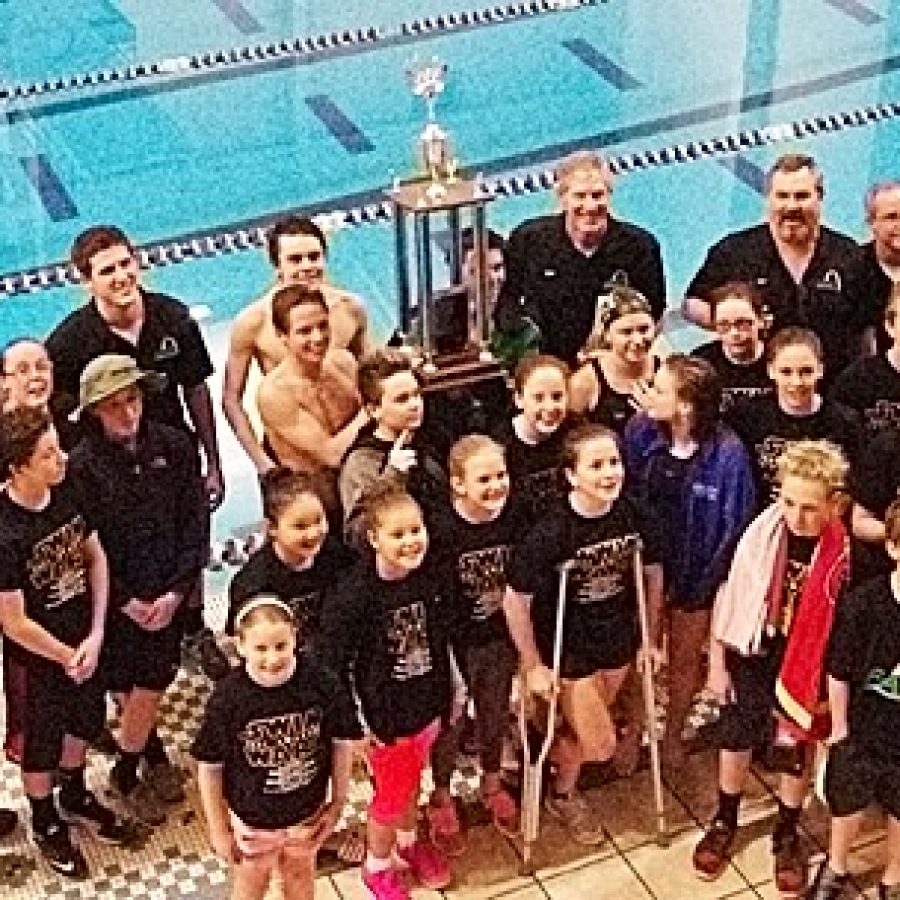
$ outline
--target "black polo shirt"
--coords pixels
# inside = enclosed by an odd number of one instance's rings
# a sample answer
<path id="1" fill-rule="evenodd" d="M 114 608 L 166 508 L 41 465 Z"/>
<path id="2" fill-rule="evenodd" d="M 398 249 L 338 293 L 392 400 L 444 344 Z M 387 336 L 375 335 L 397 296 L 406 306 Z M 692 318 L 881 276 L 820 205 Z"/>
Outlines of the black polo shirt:
<path id="1" fill-rule="evenodd" d="M 197 323 L 191 317 L 186 305 L 166 295 L 143 291 L 145 317 L 136 345 L 113 331 L 100 314 L 93 299 L 73 312 L 56 327 L 44 343 L 54 366 L 54 410 L 66 415 L 78 406 L 79 381 L 82 371 L 91 360 L 105 354 L 124 354 L 135 358 L 140 368 L 164 373 L 168 381 L 161 392 L 147 392 L 144 405 L 146 417 L 181 430 L 191 430 L 181 401 L 182 393 L 203 383 L 213 372 L 212 364 Z"/>
<path id="2" fill-rule="evenodd" d="M 637 226 L 610 218 L 606 233 L 596 251 L 588 256 L 576 248 L 565 229 L 563 213 L 528 220 L 516 228 L 510 236 L 506 253 L 506 276 L 495 314 L 496 325 L 503 330 L 516 330 L 524 316 L 530 316 L 541 331 L 541 350 L 573 363 L 591 331 L 594 321 L 598 296 L 607 292 L 605 286 L 612 280 L 626 283 L 646 296 L 657 320 L 665 310 L 665 285 L 660 247 L 655 237 Z"/>
<path id="3" fill-rule="evenodd" d="M 772 333 L 786 326 L 801 326 L 813 330 L 822 340 L 825 359 L 825 378 L 831 380 L 858 355 L 857 345 L 865 329 L 878 323 L 878 307 L 866 294 L 861 249 L 852 239 L 822 226 L 814 253 L 799 285 L 795 281 L 780 255 L 767 222 L 757 226 L 730 234 L 710 248 L 703 264 L 686 291 L 687 296 L 707 300 L 712 291 L 730 281 L 744 281 L 755 285 L 762 295 L 772 317 Z"/>
<path id="4" fill-rule="evenodd" d="M 894 288 L 894 283 L 882 267 L 877 258 L 874 240 L 861 246 L 863 290 L 865 296 L 877 315 L 877 344 L 879 352 L 886 350 L 892 343 L 884 327 L 884 313 Z"/>

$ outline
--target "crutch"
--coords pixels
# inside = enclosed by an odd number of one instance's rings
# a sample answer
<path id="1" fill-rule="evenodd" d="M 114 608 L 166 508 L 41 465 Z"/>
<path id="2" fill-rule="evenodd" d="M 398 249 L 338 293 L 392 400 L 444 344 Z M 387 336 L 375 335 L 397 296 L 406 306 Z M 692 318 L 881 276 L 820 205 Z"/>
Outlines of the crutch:
<path id="1" fill-rule="evenodd" d="M 633 564 L 635 585 L 644 662 L 642 669 L 644 702 L 649 744 L 650 764 L 656 819 L 657 843 L 661 846 L 667 845 L 668 838 L 665 815 L 658 728 L 656 722 L 655 699 L 655 681 L 652 663 L 649 627 L 642 558 L 642 545 L 640 539 L 635 539 L 633 551 Z"/>
<path id="2" fill-rule="evenodd" d="M 554 739 L 560 679 L 560 670 L 563 640 L 563 626 L 568 578 L 572 563 L 571 559 L 560 566 L 552 665 L 553 687 L 548 706 L 546 731 L 536 759 L 532 761 L 531 745 L 528 729 L 528 698 L 527 679 L 524 671 L 520 672 L 519 699 L 519 725 L 523 756 L 522 774 L 521 827 L 523 839 L 522 870 L 524 874 L 532 873 L 532 850 L 539 833 L 543 769 Z"/>

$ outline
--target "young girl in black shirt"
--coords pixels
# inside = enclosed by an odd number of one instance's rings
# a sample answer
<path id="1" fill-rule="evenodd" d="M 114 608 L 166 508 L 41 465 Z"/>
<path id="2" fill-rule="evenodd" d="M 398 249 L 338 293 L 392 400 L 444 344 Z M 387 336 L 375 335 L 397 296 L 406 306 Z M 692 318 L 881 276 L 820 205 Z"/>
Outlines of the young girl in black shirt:
<path id="1" fill-rule="evenodd" d="M 455 602 L 459 624 L 454 635 L 454 644 L 475 709 L 483 776 L 481 797 L 496 827 L 506 834 L 516 833 L 518 826 L 518 810 L 515 802 L 503 786 L 500 773 L 503 742 L 509 715 L 509 701 L 516 656 L 502 609 L 510 550 L 518 535 L 519 521 L 509 503 L 509 478 L 503 448 L 485 435 L 467 435 L 455 443 L 450 452 L 448 465 L 452 492 L 451 506 L 434 523 L 453 568 Z M 458 747 L 459 730 L 454 728 L 441 735 L 431 758 L 435 790 L 427 813 L 433 839 L 449 853 L 462 849 L 459 820 L 449 790 Z"/>
<path id="2" fill-rule="evenodd" d="M 527 521 L 534 522 L 540 517 L 548 501 L 561 494 L 563 488 L 559 468 L 569 406 L 568 396 L 569 366 L 561 360 L 548 355 L 533 355 L 525 358 L 517 367 L 514 383 L 514 399 L 519 412 L 509 421 L 503 423 L 493 436 L 505 448 L 514 501 L 518 510 Z"/>
<path id="3" fill-rule="evenodd" d="M 349 551 L 330 535 L 325 508 L 313 482 L 308 475 L 280 467 L 270 471 L 262 477 L 263 512 L 267 523 L 267 541 L 236 574 L 229 587 L 229 610 L 227 631 L 231 632 L 236 609 L 247 599 L 258 594 L 269 594 L 278 597 L 292 609 L 299 648 L 303 649 L 310 645 L 318 629 L 324 592 L 335 583 L 353 559 Z"/>
<path id="4" fill-rule="evenodd" d="M 338 679 L 296 650 L 296 635 L 291 608 L 276 596 L 258 595 L 247 600 L 236 612 L 234 625 L 238 651 L 245 663 L 216 684 L 191 752 L 199 762 L 198 777 L 199 791 L 213 850 L 220 859 L 233 865 L 233 900 L 261 900 L 266 895 L 273 870 L 278 867 L 282 878 L 281 892 L 285 900 L 313 900 L 316 853 L 338 820 L 347 797 L 356 725 L 352 702 Z"/>
<path id="5" fill-rule="evenodd" d="M 508 575 L 508 586 L 504 607 L 530 692 L 546 696 L 553 689 L 552 662 L 560 566 L 569 564 L 562 650 L 560 707 L 565 720 L 552 752 L 559 769 L 547 803 L 549 810 L 563 820 L 574 841 L 590 846 L 603 842 L 603 832 L 583 797 L 575 792 L 582 762 L 610 760 L 616 748 L 616 732 L 609 710 L 639 649 L 639 624 L 633 562 L 635 542 L 642 541 L 650 632 L 656 637 L 662 590 L 662 572 L 658 542 L 633 503 L 620 495 L 625 473 L 615 434 L 600 425 L 576 427 L 567 439 L 563 461 L 569 494 L 544 510 L 544 518 L 514 549 Z"/>
<path id="6" fill-rule="evenodd" d="M 452 667 L 448 636 L 452 586 L 445 561 L 431 550 L 420 506 L 406 493 L 392 484 L 375 488 L 364 504 L 364 527 L 375 558 L 362 560 L 325 603 L 320 634 L 321 652 L 331 659 L 334 672 L 351 673 L 361 715 L 369 737 L 368 762 L 375 788 L 367 819 L 368 852 L 361 875 L 365 886 L 377 900 L 401 900 L 409 895 L 393 866 L 393 853 L 400 857 L 423 886 L 438 890 L 450 883 L 450 866 L 429 840 L 417 838 L 416 807 L 422 773 L 443 720 L 450 718 L 452 701 Z"/>

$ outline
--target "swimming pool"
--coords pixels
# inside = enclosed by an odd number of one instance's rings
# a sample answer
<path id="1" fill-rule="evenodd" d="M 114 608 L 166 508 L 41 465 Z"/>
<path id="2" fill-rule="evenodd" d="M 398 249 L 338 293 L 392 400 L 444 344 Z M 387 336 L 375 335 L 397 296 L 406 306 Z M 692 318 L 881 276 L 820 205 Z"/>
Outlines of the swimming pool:
<path id="1" fill-rule="evenodd" d="M 900 100 L 900 5 L 886 0 L 669 0 L 576 0 L 480 6 L 471 0 L 348 0 L 339 4 L 268 0 L 201 0 L 188 6 L 156 0 L 81 0 L 65 5 L 26 0 L 0 0 L 0 84 L 10 97 L 0 103 L 0 189 L 4 213 L 0 228 L 0 342 L 17 333 L 44 334 L 82 297 L 73 286 L 23 291 L 15 274 L 65 260 L 72 237 L 89 224 L 114 221 L 143 243 L 167 244 L 258 226 L 285 209 L 338 210 L 376 201 L 393 176 L 409 173 L 423 110 L 406 85 L 404 72 L 412 60 L 436 54 L 449 65 L 448 86 L 438 105 L 439 119 L 451 132 L 464 164 L 493 178 L 542 169 L 576 146 L 597 146 L 617 157 L 644 153 L 644 167 L 622 175 L 615 195 L 616 212 L 653 230 L 662 242 L 671 299 L 677 298 L 709 243 L 724 232 L 759 219 L 761 171 L 782 151 L 801 148 L 819 157 L 827 177 L 826 219 L 834 226 L 863 238 L 862 195 L 871 181 L 897 175 L 900 128 L 890 106 L 881 120 L 831 128 L 824 116 Z M 148 283 L 210 310 L 205 325 L 215 355 L 221 356 L 233 314 L 267 285 L 271 273 L 261 251 L 195 258 L 148 273 Z M 367 299 L 376 333 L 385 335 L 393 325 L 393 242 L 389 223 L 341 228 L 332 237 L 332 277 Z M 684 162 L 651 154 L 661 148 L 754 132 L 764 138 L 741 152 L 724 151 Z M 553 203 L 549 191 L 527 192 L 492 203 L 489 223 L 502 231 Z M 774 126 L 818 117 L 826 124 L 799 141 Z M 292 52 L 294 38 L 311 38 L 314 49 Z M 247 516 L 227 514 L 229 528 Z M 146 75 L 125 77 L 142 65 Z M 259 47 L 259 54 L 229 51 Z"/>

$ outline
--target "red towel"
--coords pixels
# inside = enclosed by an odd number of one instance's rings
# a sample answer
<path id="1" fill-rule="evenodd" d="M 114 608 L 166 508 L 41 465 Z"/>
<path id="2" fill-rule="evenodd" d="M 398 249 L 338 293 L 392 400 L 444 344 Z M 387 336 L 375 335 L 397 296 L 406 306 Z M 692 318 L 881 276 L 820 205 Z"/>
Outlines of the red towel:
<path id="1" fill-rule="evenodd" d="M 776 696 L 787 717 L 783 724 L 793 738 L 821 740 L 828 736 L 830 725 L 822 692 L 824 661 L 837 601 L 848 574 L 849 562 L 849 539 L 843 523 L 837 519 L 826 526 L 820 537 L 801 596 L 799 606 L 789 631 L 785 653 L 776 687 Z"/>

